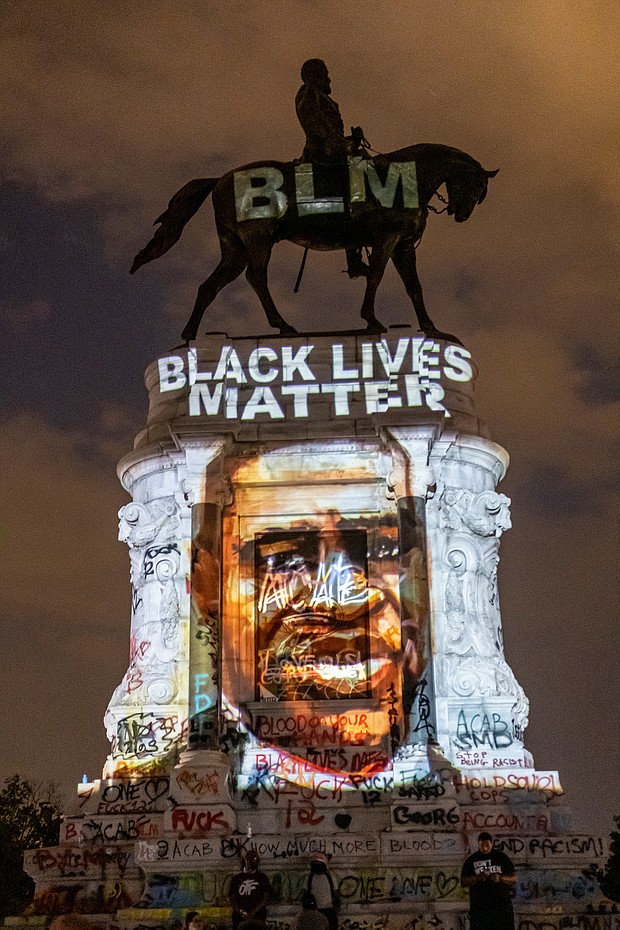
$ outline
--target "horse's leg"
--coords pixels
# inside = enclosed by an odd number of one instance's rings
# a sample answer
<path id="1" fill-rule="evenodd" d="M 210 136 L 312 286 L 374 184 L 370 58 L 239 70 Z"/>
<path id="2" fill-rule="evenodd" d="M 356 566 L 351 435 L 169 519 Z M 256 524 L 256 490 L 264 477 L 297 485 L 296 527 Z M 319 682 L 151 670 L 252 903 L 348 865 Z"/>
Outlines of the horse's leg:
<path id="1" fill-rule="evenodd" d="M 446 339 L 460 344 L 460 340 L 449 334 L 437 330 L 426 310 L 424 303 L 421 284 L 417 272 L 415 249 L 412 240 L 401 240 L 395 248 L 391 257 L 396 269 L 404 284 L 408 295 L 412 301 L 421 332 L 430 337 Z"/>
<path id="2" fill-rule="evenodd" d="M 417 272 L 416 261 L 416 253 L 413 243 L 409 240 L 401 240 L 392 254 L 392 260 L 405 286 L 408 295 L 412 301 L 421 330 L 425 332 L 435 331 L 435 327 L 426 310 L 424 303 L 421 285 Z"/>
<path id="3" fill-rule="evenodd" d="M 191 315 L 182 333 L 182 337 L 187 343 L 196 338 L 199 325 L 206 309 L 213 301 L 221 289 L 238 277 L 247 265 L 247 252 L 242 242 L 232 233 L 220 234 L 221 259 L 218 265 L 205 282 L 199 287 L 195 304 Z"/>
<path id="4" fill-rule="evenodd" d="M 267 271 L 272 249 L 272 243 L 265 238 L 248 243 L 248 263 L 246 274 L 247 281 L 255 291 L 266 314 L 269 325 L 279 330 L 282 335 L 296 333 L 297 331 L 285 321 L 278 311 L 268 289 L 268 282 Z"/>
<path id="5" fill-rule="evenodd" d="M 369 261 L 369 268 L 366 279 L 366 288 L 360 316 L 367 322 L 367 332 L 385 332 L 385 328 L 375 316 L 374 307 L 376 292 L 381 281 L 388 261 L 398 240 L 397 236 L 388 236 L 373 245 Z"/>

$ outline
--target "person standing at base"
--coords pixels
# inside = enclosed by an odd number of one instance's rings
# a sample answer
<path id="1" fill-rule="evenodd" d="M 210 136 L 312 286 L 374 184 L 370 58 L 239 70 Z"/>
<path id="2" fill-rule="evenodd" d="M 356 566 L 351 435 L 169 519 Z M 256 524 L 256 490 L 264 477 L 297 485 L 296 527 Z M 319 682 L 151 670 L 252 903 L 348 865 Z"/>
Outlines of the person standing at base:
<path id="1" fill-rule="evenodd" d="M 183 930 L 190 930 L 190 927 L 195 918 L 200 916 L 198 911 L 193 910 L 187 912 L 184 919 L 183 924 Z"/>
<path id="2" fill-rule="evenodd" d="M 507 855 L 493 848 L 493 837 L 488 832 L 481 832 L 478 837 L 478 851 L 467 858 L 463 866 L 460 880 L 462 886 L 470 890 L 470 930 L 514 930 L 514 916 L 511 897 L 511 890 L 516 880 L 514 865 Z"/>
<path id="3" fill-rule="evenodd" d="M 327 918 L 329 930 L 338 930 L 338 912 L 340 900 L 338 894 L 334 888 L 333 880 L 328 870 L 328 857 L 322 853 L 316 853 L 311 857 L 310 872 L 306 891 L 315 899 L 317 911 Z"/>
<path id="4" fill-rule="evenodd" d="M 329 930 L 329 923 L 327 917 L 322 913 L 317 910 L 316 900 L 312 894 L 306 891 L 302 897 L 302 913 L 297 919 L 295 926 L 295 930 Z"/>
<path id="5" fill-rule="evenodd" d="M 229 897 L 233 909 L 232 918 L 232 924 L 233 930 L 238 930 L 241 924 L 248 922 L 264 926 L 266 919 L 266 907 L 271 895 L 271 888 L 269 880 L 265 874 L 259 870 L 260 860 L 258 853 L 254 848 L 247 853 L 245 868 L 232 877 L 230 888 Z"/>

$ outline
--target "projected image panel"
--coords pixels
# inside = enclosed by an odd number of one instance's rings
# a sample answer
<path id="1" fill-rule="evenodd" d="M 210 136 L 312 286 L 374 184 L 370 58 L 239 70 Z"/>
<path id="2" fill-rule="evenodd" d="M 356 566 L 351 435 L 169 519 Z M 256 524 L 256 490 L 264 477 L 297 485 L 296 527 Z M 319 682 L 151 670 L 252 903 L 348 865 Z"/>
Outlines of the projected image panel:
<path id="1" fill-rule="evenodd" d="M 360 529 L 340 529 L 332 522 L 319 530 L 276 530 L 257 534 L 255 540 L 256 642 L 257 700 L 281 701 L 358 699 L 371 696 L 369 669 L 367 533 Z"/>

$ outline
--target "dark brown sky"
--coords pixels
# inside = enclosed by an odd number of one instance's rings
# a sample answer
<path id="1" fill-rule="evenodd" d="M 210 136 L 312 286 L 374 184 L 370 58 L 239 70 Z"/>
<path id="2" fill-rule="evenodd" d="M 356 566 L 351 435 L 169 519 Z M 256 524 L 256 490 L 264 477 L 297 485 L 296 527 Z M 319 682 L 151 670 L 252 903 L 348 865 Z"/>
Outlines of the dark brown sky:
<path id="1" fill-rule="evenodd" d="M 0 677 L 3 707 L 0 778 L 12 772 L 57 779 L 66 785 L 100 773 L 107 747 L 100 719 L 126 667 L 129 637 L 129 564 L 126 547 L 116 541 L 116 511 L 125 501 L 114 466 L 144 422 L 147 400 L 140 381 L 147 362 L 176 344 L 197 287 L 217 260 L 210 207 L 200 212 L 175 250 L 131 279 L 126 270 L 170 195 L 189 178 L 215 175 L 252 159 L 296 157 L 304 144 L 293 106 L 302 61 L 319 55 L 327 61 L 345 125 L 361 124 L 374 148 L 385 151 L 425 140 L 463 148 L 489 168 L 501 167 L 485 202 L 464 227 L 433 216 L 417 256 L 428 306 L 439 327 L 458 334 L 479 363 L 478 399 L 495 439 L 508 449 L 513 462 L 501 489 L 513 499 L 513 530 L 502 538 L 500 583 L 507 658 L 532 702 L 526 741 L 539 769 L 559 769 L 580 829 L 610 830 L 618 804 L 618 558 L 614 458 L 617 425 L 618 276 L 620 13 L 616 0 L 516 0 L 492 4 L 485 0 L 345 0 L 100 2 L 96 0 L 5 1 L 0 46 L 0 210 L 0 330 L 4 346 L 1 370 Z M 273 263 L 272 290 L 280 308 L 300 330 L 311 313 L 313 326 L 357 325 L 362 284 L 343 277 L 341 255 L 311 256 L 300 295 L 291 294 L 301 252 L 283 245 Z M 238 334 L 266 331 L 257 300 L 241 279 L 215 301 L 206 328 Z M 378 300 L 379 316 L 389 323 L 408 321 L 412 313 L 394 274 L 388 274 Z"/>

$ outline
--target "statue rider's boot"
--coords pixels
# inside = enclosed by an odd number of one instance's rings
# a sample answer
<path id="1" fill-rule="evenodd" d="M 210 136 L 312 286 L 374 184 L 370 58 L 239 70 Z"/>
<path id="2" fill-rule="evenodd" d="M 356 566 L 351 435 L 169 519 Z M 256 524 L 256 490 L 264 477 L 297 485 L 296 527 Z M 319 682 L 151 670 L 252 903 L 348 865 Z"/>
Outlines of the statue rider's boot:
<path id="1" fill-rule="evenodd" d="M 369 271 L 369 267 L 362 259 L 362 252 L 361 247 L 357 249 L 346 249 L 347 267 L 347 271 L 348 275 L 352 280 L 360 277 L 367 277 Z"/>

